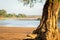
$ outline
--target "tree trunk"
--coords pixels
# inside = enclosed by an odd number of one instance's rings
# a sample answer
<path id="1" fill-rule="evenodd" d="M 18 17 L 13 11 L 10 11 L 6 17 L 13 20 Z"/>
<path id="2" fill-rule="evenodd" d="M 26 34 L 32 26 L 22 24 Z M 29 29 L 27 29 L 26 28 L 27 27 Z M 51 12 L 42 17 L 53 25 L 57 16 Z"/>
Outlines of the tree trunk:
<path id="1" fill-rule="evenodd" d="M 36 40 L 59 40 L 59 34 L 57 26 L 57 20 L 58 16 L 59 6 L 58 0 L 47 0 L 44 6 L 43 11 L 42 20 L 41 18 L 40 24 L 37 29 L 33 31 L 33 34 L 37 34 L 38 36 L 37 35 Z"/>

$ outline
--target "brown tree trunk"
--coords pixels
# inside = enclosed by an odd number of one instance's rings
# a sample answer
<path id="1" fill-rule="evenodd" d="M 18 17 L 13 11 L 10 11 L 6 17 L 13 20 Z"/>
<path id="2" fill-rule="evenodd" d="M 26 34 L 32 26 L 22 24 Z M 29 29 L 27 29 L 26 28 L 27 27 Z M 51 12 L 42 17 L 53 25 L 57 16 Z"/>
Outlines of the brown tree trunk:
<path id="1" fill-rule="evenodd" d="M 40 24 L 37 29 L 33 31 L 33 33 L 38 35 L 36 38 L 36 40 L 59 40 L 59 35 L 57 25 L 57 20 L 59 8 L 59 5 L 58 0 L 47 0 L 45 4 L 43 9 L 43 13 L 42 18 Z"/>

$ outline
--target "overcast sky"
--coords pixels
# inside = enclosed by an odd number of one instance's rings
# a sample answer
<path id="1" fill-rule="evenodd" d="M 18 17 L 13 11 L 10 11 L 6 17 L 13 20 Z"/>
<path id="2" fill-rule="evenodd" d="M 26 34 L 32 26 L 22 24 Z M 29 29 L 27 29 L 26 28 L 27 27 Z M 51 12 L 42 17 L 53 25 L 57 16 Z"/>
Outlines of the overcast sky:
<path id="1" fill-rule="evenodd" d="M 42 10 L 43 8 L 44 2 L 42 3 L 36 3 L 34 7 L 30 8 L 29 6 L 23 6 L 23 3 L 18 2 L 17 0 L 0 0 L 0 9 L 4 9 L 5 10 L 9 13 L 17 13 L 15 14 L 22 13 L 28 15 L 41 15 L 42 14 Z"/>

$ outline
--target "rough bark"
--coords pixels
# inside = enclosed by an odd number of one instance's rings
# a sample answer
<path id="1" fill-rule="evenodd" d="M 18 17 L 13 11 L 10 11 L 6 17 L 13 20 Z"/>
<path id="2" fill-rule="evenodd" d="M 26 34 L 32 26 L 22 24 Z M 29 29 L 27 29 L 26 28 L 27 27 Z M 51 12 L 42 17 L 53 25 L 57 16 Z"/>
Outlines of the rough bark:
<path id="1" fill-rule="evenodd" d="M 42 15 L 42 19 L 41 18 L 40 25 L 37 27 L 37 29 L 33 31 L 33 33 L 31 35 L 29 35 L 29 39 L 31 40 L 32 38 L 33 40 L 59 40 L 59 32 L 58 32 L 58 27 L 57 27 L 58 11 L 59 11 L 59 1 L 58 0 L 47 0 L 44 6 L 44 8 L 43 8 L 43 15 Z M 37 36 L 35 34 L 37 34 Z M 34 37 L 34 35 L 36 36 Z M 35 38 L 35 39 L 34 39 Z"/>
<path id="2" fill-rule="evenodd" d="M 36 40 L 59 40 L 59 34 L 57 26 L 57 20 L 59 8 L 59 5 L 58 0 L 47 0 L 44 6 L 43 11 L 42 20 L 41 18 L 40 24 L 37 29 L 33 31 L 33 34 L 37 34 Z"/>

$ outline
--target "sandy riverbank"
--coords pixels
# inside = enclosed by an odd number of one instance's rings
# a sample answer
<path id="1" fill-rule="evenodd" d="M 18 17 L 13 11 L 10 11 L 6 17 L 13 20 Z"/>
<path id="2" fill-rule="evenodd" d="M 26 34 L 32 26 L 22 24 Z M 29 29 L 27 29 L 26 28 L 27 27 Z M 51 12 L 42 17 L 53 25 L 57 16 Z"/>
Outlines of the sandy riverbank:
<path id="1" fill-rule="evenodd" d="M 0 40 L 21 40 L 25 38 L 27 34 L 31 33 L 35 28 L 28 28 L 16 27 L 0 27 Z"/>
<path id="2" fill-rule="evenodd" d="M 0 20 L 7 20 L 12 19 L 23 20 L 37 20 L 39 18 L 0 18 Z"/>
<path id="3" fill-rule="evenodd" d="M 36 29 L 37 28 L 31 28 L 33 27 L 28 28 L 20 27 L 0 27 L 0 40 L 21 40 L 25 38 L 27 34 L 32 33 L 32 31 Z M 59 31 L 60 33 L 60 30 Z"/>

